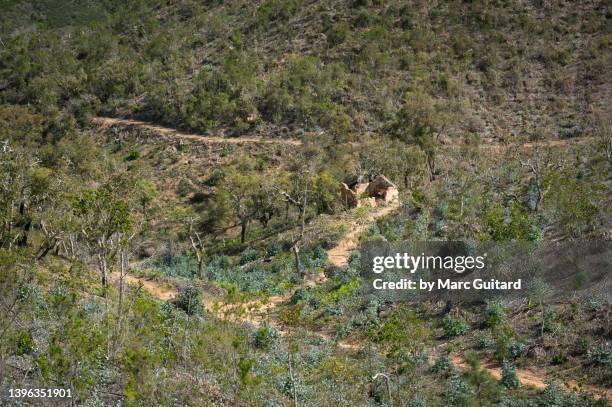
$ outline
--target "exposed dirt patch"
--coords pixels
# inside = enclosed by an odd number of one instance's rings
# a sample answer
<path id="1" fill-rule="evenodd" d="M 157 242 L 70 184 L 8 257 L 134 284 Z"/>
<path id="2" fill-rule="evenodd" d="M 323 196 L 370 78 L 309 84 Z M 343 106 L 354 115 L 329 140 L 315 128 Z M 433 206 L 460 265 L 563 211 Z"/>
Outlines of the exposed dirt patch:
<path id="1" fill-rule="evenodd" d="M 516 374 L 522 386 L 531 387 L 542 390 L 548 386 L 545 370 L 530 367 L 525 369 L 516 369 Z M 582 391 L 591 394 L 596 399 L 604 398 L 608 399 L 612 398 L 612 389 L 602 388 L 589 385 L 581 385 L 577 382 L 573 380 L 559 385 L 567 390 L 578 391 Z M 502 376 L 502 370 L 499 365 L 492 361 L 488 361 L 480 366 L 493 376 L 496 380 L 500 380 Z M 470 369 L 469 365 L 461 356 L 451 353 L 450 358 L 454 365 L 464 370 Z"/>
<path id="2" fill-rule="evenodd" d="M 140 278 L 132 275 L 126 274 L 124 278 L 125 283 L 129 285 L 142 285 L 150 294 L 152 296 L 161 300 L 166 301 L 173 299 L 177 295 L 177 291 L 174 289 L 165 287 L 158 282 L 152 280 L 148 280 L 144 278 Z M 110 281 L 119 284 L 120 278 L 120 274 L 117 272 L 110 274 Z"/>

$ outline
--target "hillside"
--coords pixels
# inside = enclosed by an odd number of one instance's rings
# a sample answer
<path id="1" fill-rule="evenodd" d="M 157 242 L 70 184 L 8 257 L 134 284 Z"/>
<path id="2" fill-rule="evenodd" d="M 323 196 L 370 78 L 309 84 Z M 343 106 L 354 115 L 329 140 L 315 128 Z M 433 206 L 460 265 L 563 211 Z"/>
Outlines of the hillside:
<path id="1" fill-rule="evenodd" d="M 243 0 L 27 1 L 0 1 L 0 405 L 167 406 L 473 406 L 536 407 L 607 406 L 612 396 L 612 276 L 610 269 L 612 157 L 609 4 L 604 1 L 557 1 Z M 438 254 L 437 244 L 455 256 L 489 248 L 486 272 L 523 277 L 524 290 L 508 294 L 502 292 L 411 294 L 398 298 L 371 290 L 371 256 L 390 256 L 402 246 Z M 62 390 L 55 397 L 41 396 L 41 388 Z M 477 276 L 472 266 L 458 280 Z"/>
<path id="2" fill-rule="evenodd" d="M 228 134 L 279 132 L 285 125 L 292 132 L 321 128 L 343 141 L 369 134 L 385 136 L 401 117 L 402 110 L 417 102 L 423 110 L 434 109 L 431 125 L 443 127 L 446 135 L 457 138 L 473 133 L 483 138 L 560 138 L 578 136 L 595 128 L 608 107 L 610 87 L 605 74 L 609 69 L 609 6 L 604 2 L 452 2 L 442 3 L 387 1 L 239 1 L 219 2 L 61 2 L 62 13 L 57 12 L 60 2 L 7 2 L 3 16 L 2 98 L 4 102 L 68 108 L 81 117 L 99 111 L 115 116 L 134 116 L 200 132 L 225 130 Z"/>

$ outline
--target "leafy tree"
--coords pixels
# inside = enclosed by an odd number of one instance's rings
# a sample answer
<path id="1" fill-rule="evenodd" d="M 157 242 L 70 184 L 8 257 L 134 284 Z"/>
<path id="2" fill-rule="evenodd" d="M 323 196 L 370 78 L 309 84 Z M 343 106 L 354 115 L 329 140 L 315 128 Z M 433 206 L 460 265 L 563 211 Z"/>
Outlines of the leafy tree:
<path id="1" fill-rule="evenodd" d="M 80 221 L 79 226 L 81 236 L 91 252 L 96 256 L 103 286 L 107 284 L 108 263 L 120 243 L 121 237 L 129 232 L 134 225 L 129 203 L 126 199 L 127 193 L 127 180 L 114 177 L 96 188 L 86 189 L 74 199 L 73 204 L 74 211 Z"/>
<path id="2" fill-rule="evenodd" d="M 234 167 L 230 167 L 226 172 L 223 188 L 228 195 L 230 204 L 240 227 L 240 239 L 241 243 L 245 243 L 249 224 L 254 219 L 256 212 L 256 195 L 258 191 L 259 181 L 254 175 L 245 174 Z"/>
<path id="3" fill-rule="evenodd" d="M 452 120 L 452 110 L 449 105 L 441 101 L 435 99 L 421 89 L 407 92 L 404 98 L 404 103 L 397 113 L 396 118 L 390 125 L 391 132 L 397 137 L 407 143 L 416 143 L 425 154 L 430 180 L 434 180 L 436 176 L 436 156 L 440 137 L 444 132 Z"/>

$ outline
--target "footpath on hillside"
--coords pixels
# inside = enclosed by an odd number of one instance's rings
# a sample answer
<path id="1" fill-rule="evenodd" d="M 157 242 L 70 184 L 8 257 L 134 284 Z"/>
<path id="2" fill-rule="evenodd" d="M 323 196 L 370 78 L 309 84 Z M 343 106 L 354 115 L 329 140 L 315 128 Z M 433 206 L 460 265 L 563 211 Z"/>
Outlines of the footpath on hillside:
<path id="1" fill-rule="evenodd" d="M 151 131 L 159 134 L 165 136 L 181 139 L 211 143 L 240 144 L 284 144 L 298 146 L 302 144 L 301 140 L 276 138 L 248 137 L 230 137 L 212 136 L 181 132 L 175 129 L 170 128 L 147 122 L 131 119 L 126 119 L 106 117 L 96 117 L 92 119 L 92 122 L 104 128 L 117 125 L 128 127 L 132 126 Z"/>
<path id="2" fill-rule="evenodd" d="M 259 328 L 265 324 L 274 328 L 283 336 L 289 333 L 278 321 L 273 311 L 277 306 L 287 301 L 295 291 L 291 290 L 283 295 L 270 297 L 265 300 L 255 300 L 240 304 L 224 303 L 222 299 L 204 295 L 203 304 L 206 310 L 220 319 L 238 323 L 248 323 Z M 335 246 L 327 251 L 329 263 L 338 268 L 346 266 L 351 253 L 358 247 L 360 236 L 374 223 L 399 208 L 400 202 L 396 199 L 383 206 L 377 206 L 370 209 L 365 220 L 353 220 L 347 226 L 348 232 L 339 240 Z M 282 139 L 267 139 L 251 137 L 229 138 L 199 135 L 180 132 L 176 130 L 138 120 L 98 117 L 93 121 L 105 128 L 114 125 L 135 126 L 156 132 L 165 136 L 215 143 L 247 144 L 252 143 L 277 143 L 295 145 L 301 145 L 301 141 Z M 154 281 L 127 274 L 124 278 L 125 283 L 142 286 L 153 296 L 164 301 L 171 300 L 178 294 L 176 290 Z M 547 386 L 546 375 L 542 369 L 528 369 L 516 369 L 517 376 L 522 385 L 542 389 Z M 581 386 L 575 381 L 563 383 L 567 389 L 585 391 L 597 399 L 604 397 L 612 399 L 612 389 L 605 389 L 592 386 Z M 519 145 L 530 150 L 535 146 L 565 146 L 572 144 L 583 143 L 588 140 L 561 140 L 539 143 L 527 143 Z M 306 285 L 313 287 L 326 282 L 326 276 L 322 273 L 315 276 L 309 276 L 305 282 Z M 501 379 L 501 368 L 492 363 L 486 363 L 481 367 L 497 379 Z M 468 363 L 458 354 L 452 354 L 451 359 L 454 365 L 463 370 L 469 369 Z M 340 341 L 336 343 L 340 348 L 357 351 L 363 347 L 358 344 Z M 486 150 L 500 151 L 509 148 L 509 145 L 483 145 L 482 148 Z M 328 334 L 321 332 L 309 332 L 328 341 L 333 340 Z M 111 276 L 112 281 L 119 282 L 119 274 L 114 272 Z"/>
<path id="3" fill-rule="evenodd" d="M 294 292 L 290 291 L 284 295 L 269 297 L 266 301 L 256 300 L 240 304 L 224 303 L 221 299 L 208 296 L 204 296 L 203 303 L 205 309 L 220 319 L 240 323 L 248 323 L 259 328 L 265 324 L 274 328 L 283 336 L 289 333 L 275 318 L 273 311 L 276 307 L 289 299 Z M 351 252 L 357 248 L 360 236 L 373 224 L 379 219 L 386 216 L 398 208 L 400 203 L 396 200 L 385 206 L 371 208 L 366 219 L 360 222 L 354 221 L 348 225 L 348 233 L 343 236 L 334 247 L 328 250 L 328 258 L 330 263 L 336 267 L 342 267 L 346 265 Z M 140 285 L 144 288 L 153 296 L 161 300 L 167 301 L 172 299 L 178 294 L 176 289 L 167 287 L 157 282 L 129 275 L 125 275 L 125 283 L 133 285 Z M 541 369 L 526 368 L 516 370 L 517 377 L 523 386 L 533 387 L 537 389 L 543 389 L 548 385 L 545 372 Z M 580 385 L 574 381 L 564 383 L 565 388 L 569 390 L 581 390 L 587 392 L 597 399 L 604 397 L 612 399 L 612 390 L 590 386 Z M 499 381 L 501 377 L 501 368 L 490 361 L 481 366 Z M 466 361 L 460 356 L 452 353 L 451 358 L 454 365 L 463 370 L 471 369 Z M 358 344 L 340 341 L 336 344 L 343 349 L 357 351 L 363 348 Z M 322 274 L 308 280 L 306 284 L 313 286 L 326 282 L 326 277 Z M 333 340 L 329 335 L 321 332 L 309 332 L 326 340 Z M 117 272 L 112 275 L 112 281 L 116 282 L 120 279 Z"/>

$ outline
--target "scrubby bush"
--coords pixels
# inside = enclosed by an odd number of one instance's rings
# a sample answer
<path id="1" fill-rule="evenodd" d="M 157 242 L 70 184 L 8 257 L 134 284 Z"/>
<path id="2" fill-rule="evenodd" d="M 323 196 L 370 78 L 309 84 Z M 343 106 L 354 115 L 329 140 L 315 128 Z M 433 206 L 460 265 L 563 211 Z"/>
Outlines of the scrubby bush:
<path id="1" fill-rule="evenodd" d="M 585 407 L 591 405 L 588 401 L 580 397 L 574 393 L 567 393 L 560 387 L 556 385 L 549 385 L 544 389 L 542 393 L 537 399 L 537 407 Z"/>
<path id="2" fill-rule="evenodd" d="M 219 168 L 216 168 L 211 174 L 204 182 L 204 185 L 214 187 L 220 185 L 223 180 L 224 180 L 225 176 L 225 174 L 223 170 Z"/>
<path id="3" fill-rule="evenodd" d="M 458 406 L 463 406 L 468 405 L 468 401 L 470 400 L 474 393 L 473 388 L 467 382 L 457 375 L 452 375 L 448 380 L 446 388 L 444 395 L 447 405 Z"/>
<path id="4" fill-rule="evenodd" d="M 602 366 L 612 366 L 612 351 L 608 345 L 609 344 L 602 344 L 596 348 L 591 354 L 591 360 L 596 364 Z"/>
<path id="5" fill-rule="evenodd" d="M 196 276 L 198 272 L 197 262 L 192 257 L 182 254 L 177 256 L 171 255 L 164 256 L 155 259 L 153 266 L 155 268 L 165 275 L 173 277 L 177 276 L 188 277 L 190 278 Z"/>
<path id="6" fill-rule="evenodd" d="M 327 252 L 321 247 L 317 245 L 311 252 L 307 253 L 307 257 L 305 259 L 305 266 L 310 269 L 321 268 L 325 266 L 327 262 Z"/>
<path id="7" fill-rule="evenodd" d="M 189 182 L 185 179 L 181 179 L 178 185 L 176 190 L 178 195 L 182 197 L 186 196 L 192 192 L 192 187 Z"/>
<path id="8" fill-rule="evenodd" d="M 328 42 L 331 47 L 336 46 L 341 44 L 349 38 L 351 34 L 351 30 L 349 25 L 345 22 L 341 22 L 333 25 L 326 33 Z"/>
<path id="9" fill-rule="evenodd" d="M 502 303 L 498 302 L 489 302 L 486 306 L 484 315 L 485 323 L 488 327 L 494 328 L 504 322 L 506 317 L 506 312 L 505 308 Z"/>
<path id="10" fill-rule="evenodd" d="M 364 314 L 368 315 L 368 318 L 372 320 L 379 317 L 380 313 L 383 309 L 384 304 L 379 297 L 372 295 L 366 298 L 365 298 L 362 304 L 361 309 Z"/>
<path id="11" fill-rule="evenodd" d="M 444 354 L 439 357 L 431 368 L 432 372 L 437 373 L 446 373 L 452 370 L 453 369 L 453 365 L 451 360 L 449 356 L 445 354 Z"/>
<path id="12" fill-rule="evenodd" d="M 132 150 L 126 155 L 125 160 L 128 161 L 132 161 L 137 159 L 140 158 L 140 152 L 136 150 Z"/>
<path id="13" fill-rule="evenodd" d="M 514 339 L 511 339 L 507 347 L 507 356 L 512 359 L 516 359 L 522 356 L 524 352 L 526 347 L 525 344 Z"/>
<path id="14" fill-rule="evenodd" d="M 519 358 L 524 352 L 526 345 L 512 337 L 512 333 L 504 331 L 502 332 L 498 332 L 495 339 L 495 356 L 497 360 L 501 361 L 507 359 L 511 359 L 511 360 Z"/>
<path id="15" fill-rule="evenodd" d="M 564 139 L 571 138 L 580 137 L 584 133 L 584 129 L 578 124 L 569 121 L 567 122 L 561 123 L 559 131 L 559 136 Z"/>
<path id="16" fill-rule="evenodd" d="M 246 250 L 241 256 L 239 261 L 241 265 L 243 265 L 251 262 L 256 260 L 258 256 L 258 252 L 255 250 Z"/>
<path id="17" fill-rule="evenodd" d="M 584 306 L 588 311 L 595 312 L 600 310 L 604 307 L 601 301 L 595 298 L 590 298 L 586 300 L 585 299 Z"/>
<path id="18" fill-rule="evenodd" d="M 490 335 L 486 333 L 480 333 L 476 336 L 475 341 L 475 346 L 479 349 L 489 349 L 494 347 L 495 346 L 495 342 L 494 338 Z"/>
<path id="19" fill-rule="evenodd" d="M 30 332 L 24 330 L 20 330 L 17 334 L 15 340 L 15 354 L 20 356 L 26 354 L 32 353 L 35 349 L 36 345 L 32 336 Z"/>
<path id="20" fill-rule="evenodd" d="M 568 358 L 567 357 L 562 351 L 555 353 L 552 358 L 552 363 L 556 365 L 561 365 L 567 362 Z"/>
<path id="21" fill-rule="evenodd" d="M 557 314 L 552 308 L 548 307 L 544 310 L 543 323 L 543 330 L 548 333 L 555 334 L 559 332 L 563 329 L 563 325 L 559 319 Z"/>
<path id="22" fill-rule="evenodd" d="M 275 329 L 270 327 L 265 326 L 258 329 L 255 333 L 253 338 L 253 342 L 254 346 L 260 349 L 268 351 L 272 345 L 277 341 L 279 337 L 278 333 Z"/>
<path id="23" fill-rule="evenodd" d="M 266 249 L 266 256 L 269 257 L 273 257 L 281 253 L 282 251 L 282 245 L 279 241 L 274 241 L 269 244 Z"/>
<path id="24" fill-rule="evenodd" d="M 176 307 L 181 309 L 187 313 L 188 315 L 203 314 L 204 310 L 201 301 L 201 294 L 200 290 L 196 286 L 188 285 L 181 289 L 178 295 L 174 300 L 173 303 Z"/>
<path id="25" fill-rule="evenodd" d="M 514 366 L 507 362 L 504 362 L 502 368 L 502 376 L 500 380 L 500 384 L 507 388 L 517 388 L 520 386 L 520 382 L 516 374 L 516 370 Z"/>
<path id="26" fill-rule="evenodd" d="M 450 338 L 458 336 L 463 335 L 469 330 L 469 325 L 465 319 L 461 317 L 454 317 L 449 314 L 443 318 L 442 323 L 443 328 L 446 336 Z"/>

